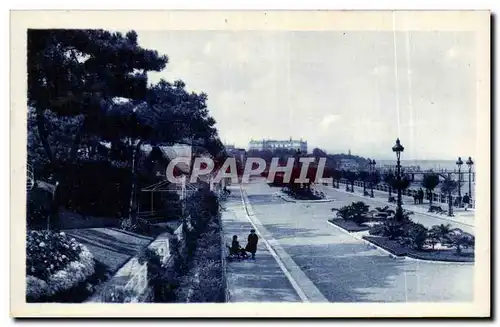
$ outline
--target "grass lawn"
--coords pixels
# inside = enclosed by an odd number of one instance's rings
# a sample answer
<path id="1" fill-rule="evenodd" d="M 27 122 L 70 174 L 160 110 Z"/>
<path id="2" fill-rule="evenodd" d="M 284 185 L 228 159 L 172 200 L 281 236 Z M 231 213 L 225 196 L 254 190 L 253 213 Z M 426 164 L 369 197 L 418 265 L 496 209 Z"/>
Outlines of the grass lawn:
<path id="1" fill-rule="evenodd" d="M 86 229 L 73 229 L 64 231 L 68 236 L 74 238 L 79 242 L 86 246 L 98 262 L 102 263 L 109 272 L 114 273 L 133 256 L 153 241 L 153 237 L 145 236 L 125 231 L 115 228 L 88 228 Z"/>

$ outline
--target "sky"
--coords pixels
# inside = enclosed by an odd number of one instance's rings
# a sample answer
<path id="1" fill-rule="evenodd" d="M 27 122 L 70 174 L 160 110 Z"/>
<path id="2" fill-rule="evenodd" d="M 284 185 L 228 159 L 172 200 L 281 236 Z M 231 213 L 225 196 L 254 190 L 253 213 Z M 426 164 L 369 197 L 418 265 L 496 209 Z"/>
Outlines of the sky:
<path id="1" fill-rule="evenodd" d="M 474 35 L 466 32 L 450 32 L 304 31 L 138 31 L 139 45 L 169 56 L 169 62 L 162 72 L 149 74 L 149 81 L 154 84 L 161 78 L 170 81 L 182 79 L 190 91 L 207 93 L 210 113 L 216 119 L 218 131 L 223 142 L 246 148 L 250 139 L 270 138 L 275 139 L 303 138 L 308 141 L 309 151 L 318 146 L 330 153 L 352 153 L 360 156 L 383 159 L 395 158 L 391 149 L 398 136 L 405 149 L 401 158 L 427 160 L 475 156 L 476 140 L 476 76 Z"/>

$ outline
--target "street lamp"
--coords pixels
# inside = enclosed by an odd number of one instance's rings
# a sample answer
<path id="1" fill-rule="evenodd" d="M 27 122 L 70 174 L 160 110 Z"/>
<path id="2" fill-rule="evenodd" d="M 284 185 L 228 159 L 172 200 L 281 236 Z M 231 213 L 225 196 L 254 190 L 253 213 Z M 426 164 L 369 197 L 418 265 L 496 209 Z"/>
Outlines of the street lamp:
<path id="1" fill-rule="evenodd" d="M 373 176 L 374 172 L 376 163 L 374 159 L 372 160 L 370 160 L 369 158 L 368 163 L 370 167 L 371 187 L 371 198 L 375 197 L 374 196 L 373 190 L 374 174 Z"/>
<path id="2" fill-rule="evenodd" d="M 397 157 L 397 163 L 396 167 L 397 177 L 396 175 L 398 185 L 397 192 L 398 197 L 397 198 L 397 204 L 396 219 L 402 219 L 403 217 L 402 207 L 401 186 L 401 169 L 400 158 L 401 154 L 404 150 L 404 148 L 401 144 L 399 138 L 397 138 L 396 143 L 392 148 L 393 152 L 395 152 Z"/>
<path id="3" fill-rule="evenodd" d="M 461 157 L 458 157 L 458 159 L 456 163 L 458 167 L 458 202 L 459 208 L 461 204 L 461 167 L 463 164 L 463 160 L 462 162 Z"/>
<path id="4" fill-rule="evenodd" d="M 469 157 L 466 163 L 469 169 L 469 197 L 472 198 L 471 187 L 471 177 L 472 167 L 474 164 L 474 163 L 471 158 L 472 157 Z"/>

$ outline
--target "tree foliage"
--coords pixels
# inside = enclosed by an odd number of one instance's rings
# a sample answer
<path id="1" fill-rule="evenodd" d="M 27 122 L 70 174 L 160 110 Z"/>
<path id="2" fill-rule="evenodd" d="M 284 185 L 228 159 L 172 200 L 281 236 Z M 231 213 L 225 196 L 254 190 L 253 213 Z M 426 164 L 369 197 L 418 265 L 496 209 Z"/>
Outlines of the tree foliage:
<path id="1" fill-rule="evenodd" d="M 441 182 L 440 188 L 441 192 L 448 195 L 452 195 L 454 193 L 458 190 L 458 182 L 455 181 L 451 179 L 445 179 L 445 180 Z"/>
<path id="2" fill-rule="evenodd" d="M 37 172 L 45 170 L 46 165 L 50 167 L 49 171 L 57 174 L 56 178 L 62 182 L 75 179 L 65 175 L 75 174 L 80 160 L 108 162 L 117 167 L 130 168 L 132 179 L 120 181 L 129 185 L 123 189 L 130 189 L 130 199 L 135 198 L 137 164 L 142 154 L 141 148 L 142 144 L 163 145 L 182 143 L 192 145 L 195 153 L 207 153 L 220 160 L 224 155 L 224 148 L 218 136 L 215 121 L 209 114 L 206 94 L 190 92 L 185 88 L 185 83 L 179 80 L 172 83 L 163 80 L 153 85 L 148 85 L 147 72 L 163 70 L 168 62 L 168 56 L 159 54 L 156 50 L 142 48 L 138 43 L 138 35 L 133 30 L 125 34 L 100 30 L 28 30 L 28 160 Z M 67 169 L 66 163 L 72 163 L 76 168 Z M 93 187 L 89 181 L 89 192 Z"/>
<path id="3" fill-rule="evenodd" d="M 48 139 L 52 130 L 44 115 L 45 110 L 50 110 L 59 117 L 72 117 L 83 115 L 82 125 L 75 135 L 70 154 L 71 159 L 75 159 L 82 134 L 88 129 L 92 129 L 106 111 L 107 107 L 114 98 L 125 98 L 140 101 L 145 99 L 147 88 L 147 71 L 161 71 L 169 59 L 165 56 L 161 56 L 154 50 L 143 49 L 138 45 L 136 32 L 132 31 L 124 36 L 120 33 L 113 33 L 102 30 L 72 30 L 52 29 L 50 30 L 28 30 L 27 52 L 28 80 L 28 106 L 36 109 L 36 119 L 39 136 L 49 162 L 54 163 L 54 154 Z"/>

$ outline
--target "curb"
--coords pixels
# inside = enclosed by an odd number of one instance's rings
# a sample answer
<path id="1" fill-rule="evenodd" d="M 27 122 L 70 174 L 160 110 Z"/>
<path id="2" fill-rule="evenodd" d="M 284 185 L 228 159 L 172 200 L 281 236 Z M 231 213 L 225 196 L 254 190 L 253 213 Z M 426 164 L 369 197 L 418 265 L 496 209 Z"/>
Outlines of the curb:
<path id="1" fill-rule="evenodd" d="M 366 240 L 361 237 L 361 238 L 354 234 L 334 224 L 327 220 L 327 223 L 358 240 L 362 241 L 366 245 L 371 248 L 373 249 L 377 249 L 379 250 L 393 259 L 406 259 L 406 257 L 404 256 L 397 256 L 393 254 L 385 249 Z"/>
<path id="2" fill-rule="evenodd" d="M 333 202 L 334 199 L 328 198 L 329 199 L 310 200 L 298 200 L 292 199 L 289 197 L 285 196 L 281 194 L 276 194 L 276 196 L 281 198 L 282 199 L 287 202 L 296 203 L 324 203 Z"/>

